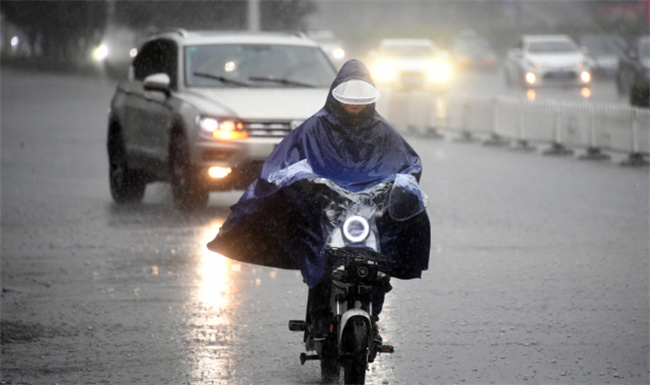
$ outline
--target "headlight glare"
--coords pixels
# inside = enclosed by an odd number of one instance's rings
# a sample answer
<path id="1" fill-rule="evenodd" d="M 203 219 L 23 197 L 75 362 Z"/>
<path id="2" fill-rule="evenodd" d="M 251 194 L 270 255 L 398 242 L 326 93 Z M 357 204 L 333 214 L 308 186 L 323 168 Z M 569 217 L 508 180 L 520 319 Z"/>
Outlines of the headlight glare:
<path id="1" fill-rule="evenodd" d="M 93 60 L 97 62 L 100 62 L 104 60 L 108 57 L 109 52 L 108 48 L 105 44 L 101 44 L 94 49 L 92 55 Z"/>
<path id="2" fill-rule="evenodd" d="M 233 170 L 229 167 L 223 167 L 216 166 L 208 168 L 208 172 L 209 176 L 215 179 L 220 179 L 225 177 L 231 173 L 232 171 Z"/>
<path id="3" fill-rule="evenodd" d="M 337 48 L 333 50 L 332 55 L 335 59 L 339 60 L 344 58 L 345 54 L 345 51 L 341 48 Z"/>
<path id="4" fill-rule="evenodd" d="M 369 224 L 367 220 L 360 216 L 351 216 L 344 221 L 343 228 L 343 233 L 346 239 L 353 243 L 360 242 L 364 240 L 368 237 L 370 230 Z"/>
<path id="5" fill-rule="evenodd" d="M 435 60 L 431 65 L 427 73 L 428 81 L 436 83 L 446 83 L 450 80 L 452 73 L 451 66 L 447 62 L 440 60 Z"/>
<path id="6" fill-rule="evenodd" d="M 222 120 L 211 117 L 201 117 L 199 120 L 199 126 L 204 133 L 210 135 L 214 138 L 227 140 L 240 139 L 244 139 L 248 138 L 248 134 L 243 129 L 243 123 L 226 119 Z"/>
<path id="7" fill-rule="evenodd" d="M 387 61 L 379 61 L 375 66 L 375 80 L 379 82 L 391 82 L 397 80 L 397 72 L 391 63 Z"/>
<path id="8" fill-rule="evenodd" d="M 219 128 L 219 123 L 216 119 L 212 118 L 201 118 L 200 121 L 200 125 L 201 129 L 207 132 L 211 133 Z"/>
<path id="9" fill-rule="evenodd" d="M 534 73 L 530 72 L 527 72 L 525 76 L 525 81 L 529 84 L 531 85 L 535 83 L 536 81 L 536 76 Z"/>

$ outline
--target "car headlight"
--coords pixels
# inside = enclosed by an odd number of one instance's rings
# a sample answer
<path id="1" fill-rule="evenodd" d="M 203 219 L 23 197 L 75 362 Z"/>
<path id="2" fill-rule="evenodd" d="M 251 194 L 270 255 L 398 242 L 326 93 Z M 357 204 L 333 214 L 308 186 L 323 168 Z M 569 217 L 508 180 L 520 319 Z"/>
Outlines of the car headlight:
<path id="1" fill-rule="evenodd" d="M 93 60 L 97 62 L 101 62 L 105 60 L 108 56 L 109 52 L 108 46 L 104 44 L 100 44 L 100 45 L 96 47 L 93 51 L 92 56 Z"/>
<path id="2" fill-rule="evenodd" d="M 344 58 L 345 56 L 345 51 L 341 48 L 337 48 L 332 51 L 332 55 L 335 59 L 340 60 Z"/>
<path id="3" fill-rule="evenodd" d="M 427 77 L 430 82 L 437 83 L 446 83 L 450 81 L 452 76 L 452 69 L 449 63 L 445 61 L 441 60 L 433 61 L 430 67 L 427 72 Z"/>
<path id="4" fill-rule="evenodd" d="M 368 221 L 364 218 L 360 216 L 351 216 L 344 221 L 343 228 L 343 233 L 346 239 L 354 243 L 360 242 L 364 240 L 368 237 L 370 231 L 370 227 Z"/>
<path id="5" fill-rule="evenodd" d="M 204 117 L 206 116 L 198 118 L 198 124 L 201 130 L 201 132 L 217 139 L 229 140 L 240 139 L 248 139 L 248 134 L 243 129 L 243 124 L 234 120 L 224 119 L 220 119 L 212 117 Z"/>
<path id="6" fill-rule="evenodd" d="M 584 82 L 582 83 L 589 83 L 591 80 L 591 74 L 587 71 L 582 71 L 580 75 L 580 79 Z"/>
<path id="7" fill-rule="evenodd" d="M 537 79 L 535 74 L 531 72 L 527 72 L 524 77 L 526 82 L 531 85 L 535 84 L 535 83 Z"/>
<path id="8" fill-rule="evenodd" d="M 380 61 L 376 63 L 374 70 L 374 80 L 378 82 L 383 83 L 392 82 L 396 80 L 398 76 L 397 72 L 393 65 L 388 61 Z"/>

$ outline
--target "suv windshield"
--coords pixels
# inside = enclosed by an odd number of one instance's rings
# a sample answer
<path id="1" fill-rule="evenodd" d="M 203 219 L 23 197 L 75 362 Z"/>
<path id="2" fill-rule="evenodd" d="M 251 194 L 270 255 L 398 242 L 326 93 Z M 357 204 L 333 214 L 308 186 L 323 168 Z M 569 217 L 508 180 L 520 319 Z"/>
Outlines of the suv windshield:
<path id="1" fill-rule="evenodd" d="M 577 52 L 577 47 L 569 41 L 541 41 L 539 42 L 533 42 L 529 43 L 529 52 L 534 53 L 558 53 Z"/>
<path id="2" fill-rule="evenodd" d="M 313 47 L 282 45 L 254 44 L 220 44 L 218 45 L 198 45 L 186 47 L 184 55 L 185 65 L 185 82 L 188 87 L 305 87 L 329 88 L 336 75 L 335 69 L 319 48 Z"/>
<path id="3" fill-rule="evenodd" d="M 407 57 L 428 57 L 432 56 L 436 54 L 435 48 L 431 46 L 419 45 L 387 45 L 380 48 L 381 55 L 390 56 L 394 56 L 398 57 L 402 56 Z"/>

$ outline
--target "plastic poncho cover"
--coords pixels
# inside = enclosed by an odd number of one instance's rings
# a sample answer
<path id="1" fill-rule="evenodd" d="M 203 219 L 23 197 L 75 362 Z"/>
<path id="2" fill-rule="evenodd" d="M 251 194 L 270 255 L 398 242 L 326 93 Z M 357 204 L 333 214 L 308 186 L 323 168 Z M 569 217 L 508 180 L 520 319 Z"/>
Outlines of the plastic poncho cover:
<path id="1" fill-rule="evenodd" d="M 343 65 L 330 89 L 325 106 L 293 131 L 278 145 L 265 162 L 259 177 L 247 189 L 236 204 L 231 207 L 231 213 L 214 240 L 208 244 L 209 249 L 235 260 L 286 269 L 300 269 L 306 283 L 311 287 L 317 283 L 327 266 L 324 250 L 325 241 L 321 225 L 322 215 L 311 194 L 305 194 L 305 185 L 310 177 L 326 178 L 347 191 L 360 191 L 383 182 L 393 182 L 397 178 L 406 178 L 412 182 L 418 182 L 422 171 L 420 159 L 413 149 L 376 110 L 373 103 L 357 116 L 350 117 L 332 95 L 331 90 L 344 81 L 358 79 L 374 84 L 366 67 L 360 61 L 352 60 Z M 430 224 L 425 210 L 405 220 L 394 220 L 388 215 L 377 222 L 380 233 L 381 252 L 397 261 L 394 269 L 388 273 L 397 278 L 407 279 L 421 277 L 421 271 L 428 268 L 430 241 Z M 305 160 L 312 170 L 292 170 L 291 167 L 305 167 L 301 160 Z M 329 188 L 323 184 L 323 194 L 328 193 Z"/>

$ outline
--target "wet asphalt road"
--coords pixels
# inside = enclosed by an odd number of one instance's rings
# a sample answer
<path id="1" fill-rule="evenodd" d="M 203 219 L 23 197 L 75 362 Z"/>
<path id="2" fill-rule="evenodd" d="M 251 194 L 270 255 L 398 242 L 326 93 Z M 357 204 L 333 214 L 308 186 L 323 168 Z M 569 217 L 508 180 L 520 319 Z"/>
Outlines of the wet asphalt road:
<path id="1" fill-rule="evenodd" d="M 172 209 L 170 188 L 162 184 L 149 185 L 143 205 L 119 208 L 111 203 L 108 187 L 105 136 L 107 108 L 114 85 L 105 80 L 15 72 L 3 68 L 1 90 L 1 172 L 1 311 L 2 329 L 1 384 L 319 384 L 318 363 L 299 364 L 302 336 L 288 331 L 286 321 L 303 317 L 306 290 L 298 273 L 236 263 L 206 251 L 204 244 L 214 236 L 239 193 L 213 194 L 207 211 L 188 217 Z M 649 191 L 648 170 L 618 166 L 619 155 L 606 162 L 583 161 L 573 157 L 547 157 L 539 150 L 527 152 L 444 139 L 408 138 L 423 158 L 425 173 L 421 182 L 431 199 L 432 247 L 430 268 L 419 281 L 393 281 L 394 289 L 387 297 L 381 324 L 383 338 L 396 346 L 396 354 L 380 356 L 366 379 L 368 384 L 647 384 L 649 372 L 649 316 L 648 285 Z"/>

